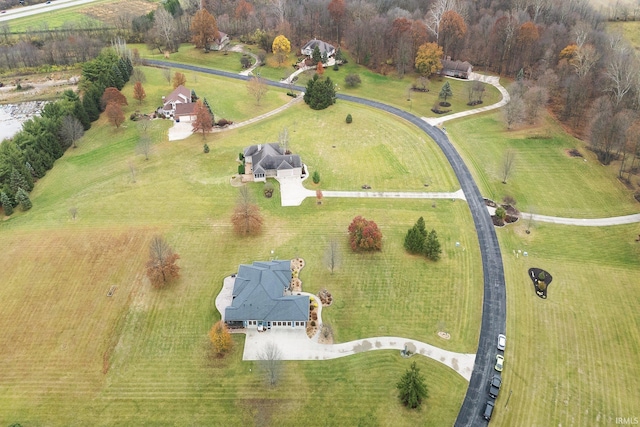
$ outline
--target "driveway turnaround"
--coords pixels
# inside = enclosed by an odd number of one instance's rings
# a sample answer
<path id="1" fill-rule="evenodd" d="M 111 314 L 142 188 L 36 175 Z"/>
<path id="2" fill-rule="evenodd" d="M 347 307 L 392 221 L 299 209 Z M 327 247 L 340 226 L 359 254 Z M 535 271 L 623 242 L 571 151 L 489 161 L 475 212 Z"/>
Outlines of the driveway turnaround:
<path id="1" fill-rule="evenodd" d="M 504 274 L 501 252 L 494 227 L 483 198 L 468 168 L 445 134 L 440 130 L 430 125 L 420 118 L 400 109 L 379 102 L 342 94 L 338 94 L 336 98 L 369 106 L 392 114 L 413 124 L 429 135 L 440 147 L 455 173 L 458 179 L 471 213 L 477 233 L 483 268 L 484 290 L 482 319 L 478 347 L 474 365 L 466 395 L 454 426 L 475 426 L 488 424 L 481 416 L 486 399 L 486 387 L 493 373 L 493 363 L 496 352 L 496 342 L 498 334 L 506 332 L 506 294 Z M 146 63 L 158 66 L 184 69 L 238 79 L 247 80 L 247 77 L 227 72 L 200 67 L 153 60 Z M 278 82 L 267 81 L 269 85 L 286 89 L 291 86 Z M 300 87 L 294 87 L 295 90 L 304 90 Z"/>

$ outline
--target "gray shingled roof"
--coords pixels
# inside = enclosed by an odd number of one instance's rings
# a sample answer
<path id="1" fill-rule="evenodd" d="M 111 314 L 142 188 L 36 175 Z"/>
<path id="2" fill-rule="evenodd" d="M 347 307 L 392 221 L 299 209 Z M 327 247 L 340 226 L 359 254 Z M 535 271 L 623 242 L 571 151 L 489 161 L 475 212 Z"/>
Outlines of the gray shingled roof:
<path id="1" fill-rule="evenodd" d="M 313 52 L 316 46 L 318 47 L 321 55 L 327 53 L 325 54 L 329 55 L 335 51 L 335 47 L 332 45 L 321 40 L 313 39 L 304 45 L 300 52 Z"/>
<path id="2" fill-rule="evenodd" d="M 284 296 L 284 291 L 288 286 L 291 279 L 290 261 L 278 261 L 255 262 L 251 265 L 241 265 L 235 280 L 233 292 L 233 300 L 231 305 L 225 309 L 225 321 L 261 320 L 266 321 L 308 321 L 309 311 L 309 297 L 301 295 L 290 295 Z"/>
<path id="3" fill-rule="evenodd" d="M 462 71 L 467 72 L 469 68 L 471 65 L 469 62 L 465 61 L 463 62 L 459 61 L 445 60 L 441 60 L 441 61 L 443 68 L 443 70 L 449 70 Z"/>
<path id="4" fill-rule="evenodd" d="M 302 167 L 302 163 L 300 158 L 298 155 L 288 154 L 284 154 L 281 147 L 276 142 L 267 144 L 253 145 L 244 149 L 244 155 L 246 159 L 252 163 L 254 173 L 260 170 L 279 170 L 297 168 Z"/>

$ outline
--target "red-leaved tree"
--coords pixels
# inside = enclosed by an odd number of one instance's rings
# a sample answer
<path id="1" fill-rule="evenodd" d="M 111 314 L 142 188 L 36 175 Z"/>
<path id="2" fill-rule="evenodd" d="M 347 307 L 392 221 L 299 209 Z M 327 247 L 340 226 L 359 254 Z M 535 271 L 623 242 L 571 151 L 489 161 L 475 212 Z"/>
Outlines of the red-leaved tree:
<path id="1" fill-rule="evenodd" d="M 353 251 L 368 251 L 381 250 L 382 244 L 382 234 L 375 222 L 367 220 L 361 216 L 356 216 L 348 227 L 350 245 Z"/>
<path id="2" fill-rule="evenodd" d="M 117 128 L 125 121 L 125 117 L 121 107 L 119 103 L 115 102 L 109 102 L 105 110 L 105 113 L 110 123 Z"/>

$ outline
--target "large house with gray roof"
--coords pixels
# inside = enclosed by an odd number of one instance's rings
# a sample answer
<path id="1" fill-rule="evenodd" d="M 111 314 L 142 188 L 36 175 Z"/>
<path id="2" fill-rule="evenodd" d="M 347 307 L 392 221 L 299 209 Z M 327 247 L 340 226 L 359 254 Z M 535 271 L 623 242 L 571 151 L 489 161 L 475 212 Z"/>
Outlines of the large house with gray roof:
<path id="1" fill-rule="evenodd" d="M 292 278 L 291 261 L 277 260 L 273 261 L 257 261 L 250 265 L 240 265 L 233 287 L 231 306 L 226 307 L 223 318 L 224 322 L 231 328 L 240 328 L 255 327 L 259 330 L 275 328 L 306 328 L 309 317 L 310 298 L 304 295 L 293 295 L 288 291 Z"/>
<path id="2" fill-rule="evenodd" d="M 308 57 L 312 57 L 315 47 L 318 47 L 320 53 L 324 58 L 325 54 L 327 58 L 329 58 L 336 54 L 336 50 L 334 46 L 321 40 L 315 39 L 314 39 L 305 44 L 302 48 L 301 51 L 302 54 Z"/>
<path id="3" fill-rule="evenodd" d="M 254 181 L 265 182 L 267 178 L 283 178 L 287 177 L 302 178 L 304 169 L 299 155 L 288 154 L 280 147 L 278 143 L 270 143 L 249 146 L 243 150 L 245 169 L 245 181 Z"/>

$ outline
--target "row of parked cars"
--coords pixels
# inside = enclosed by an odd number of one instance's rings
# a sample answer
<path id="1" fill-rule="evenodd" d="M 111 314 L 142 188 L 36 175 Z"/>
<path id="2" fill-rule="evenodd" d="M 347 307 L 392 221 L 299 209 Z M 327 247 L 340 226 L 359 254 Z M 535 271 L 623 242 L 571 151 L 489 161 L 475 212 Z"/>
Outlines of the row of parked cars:
<path id="1" fill-rule="evenodd" d="M 495 405 L 495 400 L 498 397 L 501 385 L 501 374 L 504 364 L 504 357 L 502 353 L 498 353 L 496 356 L 496 362 L 494 369 L 499 373 L 494 374 L 489 384 L 489 395 L 491 399 L 487 401 L 483 415 L 484 419 L 490 422 Z M 499 334 L 497 342 L 497 348 L 500 352 L 504 352 L 506 344 L 506 336 L 503 334 Z"/>

